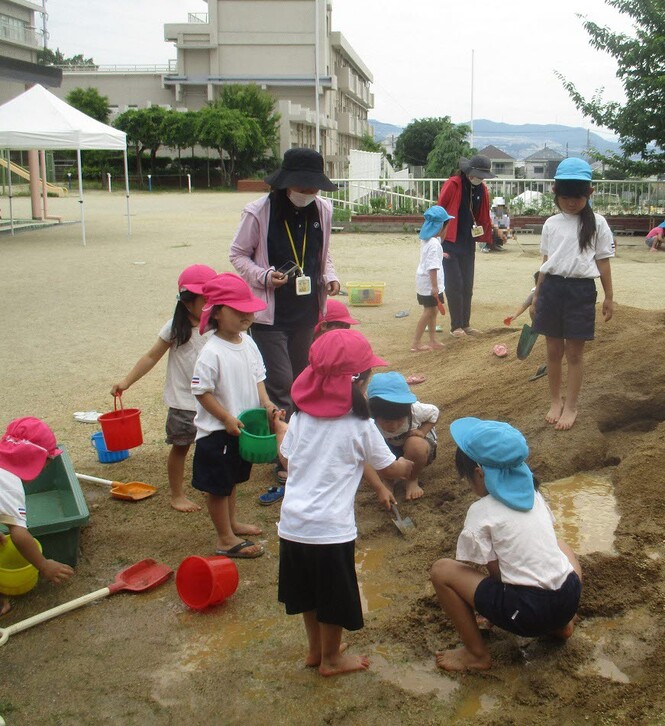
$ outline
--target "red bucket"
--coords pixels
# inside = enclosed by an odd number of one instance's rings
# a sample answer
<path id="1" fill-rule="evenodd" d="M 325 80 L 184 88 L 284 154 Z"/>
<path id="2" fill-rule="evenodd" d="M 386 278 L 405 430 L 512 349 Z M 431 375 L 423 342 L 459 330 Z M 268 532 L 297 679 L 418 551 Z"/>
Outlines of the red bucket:
<path id="1" fill-rule="evenodd" d="M 234 594 L 237 588 L 239 579 L 236 565 L 232 560 L 224 556 L 203 557 L 194 555 L 184 559 L 177 570 L 176 577 L 176 587 L 181 600 L 190 608 L 196 610 L 202 610 L 210 606 L 220 604 L 228 597 Z"/>
<path id="2" fill-rule="evenodd" d="M 114 398 L 114 411 L 100 415 L 98 420 L 101 426 L 107 450 L 113 452 L 139 447 L 143 442 L 140 420 L 140 410 L 135 408 L 123 409 L 121 396 L 117 394 Z M 118 401 L 120 401 L 120 410 L 117 410 Z"/>

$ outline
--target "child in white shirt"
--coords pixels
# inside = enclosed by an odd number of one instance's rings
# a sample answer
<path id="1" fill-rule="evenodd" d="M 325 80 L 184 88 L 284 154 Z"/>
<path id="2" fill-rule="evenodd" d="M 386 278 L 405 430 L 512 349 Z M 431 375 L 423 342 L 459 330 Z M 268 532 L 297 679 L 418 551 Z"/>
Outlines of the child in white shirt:
<path id="1" fill-rule="evenodd" d="M 459 475 L 467 480 L 479 499 L 470 506 L 458 541 L 456 559 L 441 559 L 433 564 L 430 575 L 441 606 L 452 621 L 463 643 L 463 647 L 437 653 L 436 664 L 447 671 L 484 670 L 491 667 L 491 656 L 480 632 L 474 612 L 503 629 L 524 637 L 535 637 L 549 633 L 565 640 L 572 635 L 581 592 L 581 567 L 571 548 L 555 536 L 551 511 L 537 488 L 537 482 L 525 461 L 530 451 L 522 434 L 507 423 L 462 417 L 451 424 L 450 431 L 457 446 L 456 463 Z M 488 576 L 463 562 L 487 566 Z"/>
<path id="2" fill-rule="evenodd" d="M 288 468 L 288 479 L 278 527 L 280 541 L 279 600 L 285 604 L 287 614 L 302 614 L 308 638 L 307 666 L 317 666 L 321 675 L 328 676 L 368 668 L 368 657 L 351 655 L 341 650 L 342 631 L 362 629 L 363 620 L 354 562 L 355 541 L 357 534 L 354 513 L 354 500 L 366 462 L 386 477 L 409 478 L 412 462 L 394 457 L 370 419 L 364 391 L 372 367 L 387 363 L 374 355 L 367 340 L 358 331 L 338 329 L 326 333 L 314 341 L 310 350 L 310 364 L 293 383 L 291 395 L 297 409 L 287 425 L 275 415 L 275 427 L 280 445 L 280 457 Z"/>
<path id="3" fill-rule="evenodd" d="M 443 301 L 443 294 L 445 289 L 442 263 L 444 255 L 441 244 L 448 221 L 455 218 L 450 216 L 443 207 L 436 205 L 425 211 L 424 216 L 425 220 L 419 232 L 419 238 L 421 242 L 420 261 L 416 272 L 416 283 L 417 301 L 424 309 L 417 323 L 411 348 L 411 352 L 418 352 L 427 351 L 444 347 L 435 339 L 437 308 L 444 312 Z M 422 344 L 421 340 L 426 328 L 429 332 L 429 344 Z"/>

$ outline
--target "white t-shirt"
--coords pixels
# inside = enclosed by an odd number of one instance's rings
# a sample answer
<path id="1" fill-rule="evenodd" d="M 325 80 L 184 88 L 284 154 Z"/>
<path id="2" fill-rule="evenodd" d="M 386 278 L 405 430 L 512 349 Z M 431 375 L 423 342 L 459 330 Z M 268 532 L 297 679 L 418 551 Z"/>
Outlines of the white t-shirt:
<path id="1" fill-rule="evenodd" d="M 206 332 L 202 337 L 197 326 L 192 327 L 192 334 L 188 342 L 178 347 L 171 340 L 172 319 L 163 326 L 158 335 L 160 339 L 170 345 L 168 354 L 166 375 L 163 398 L 168 407 L 192 411 L 196 411 L 196 401 L 191 392 L 191 381 L 195 363 L 203 347 L 210 336 L 212 331 Z"/>
<path id="2" fill-rule="evenodd" d="M 540 272 L 570 278 L 596 278 L 600 276 L 596 260 L 606 259 L 614 256 L 614 239 L 605 218 L 595 213 L 596 225 L 596 233 L 589 247 L 582 253 L 579 247 L 579 216 L 560 213 L 547 219 L 543 226 L 540 249 L 543 255 L 547 255 L 548 259 L 540 268 Z"/>
<path id="3" fill-rule="evenodd" d="M 510 229 L 510 218 L 508 214 L 503 214 L 499 215 L 493 210 L 491 210 L 490 215 L 492 223 L 502 229 Z"/>
<path id="4" fill-rule="evenodd" d="M 417 401 L 411 405 L 411 426 L 407 417 L 403 427 L 393 432 L 384 431 L 377 423 L 376 425 L 383 437 L 389 445 L 396 447 L 402 448 L 406 439 L 406 434 L 411 430 L 419 428 L 424 423 L 431 423 L 436 424 L 439 418 L 439 411 L 438 407 L 432 404 L 424 404 Z M 433 427 L 426 437 L 436 443 L 437 439 L 436 431 Z"/>
<path id="5" fill-rule="evenodd" d="M 26 507 L 26 500 L 24 487 L 20 478 L 5 469 L 0 468 L 0 523 L 7 525 L 15 525 L 27 528 Z"/>
<path id="6" fill-rule="evenodd" d="M 444 292 L 444 275 L 442 265 L 443 255 L 443 251 L 440 240 L 435 237 L 426 240 L 421 240 L 420 260 L 416 273 L 416 290 L 419 295 L 431 295 L 432 286 L 430 279 L 429 270 L 437 270 L 437 285 L 439 293 Z"/>
<path id="7" fill-rule="evenodd" d="M 337 418 L 315 418 L 303 412 L 296 412 L 290 419 L 288 431 L 281 445 L 281 452 L 288 460 L 288 479 L 278 524 L 278 533 L 281 538 L 305 544 L 334 544 L 352 541 L 357 535 L 354 512 L 354 498 L 361 479 L 365 461 L 377 471 L 388 467 L 396 458 L 390 451 L 372 420 L 363 420 L 351 413 Z"/>
<path id="8" fill-rule="evenodd" d="M 261 407 L 257 384 L 266 378 L 265 366 L 258 348 L 249 335 L 241 333 L 241 342 L 237 344 L 226 341 L 213 334 L 205 344 L 195 364 L 191 384 L 191 391 L 194 396 L 210 392 L 225 410 L 235 417 L 244 410 Z M 197 428 L 197 440 L 215 431 L 226 429 L 221 421 L 204 409 L 196 399 L 196 414 L 194 423 Z"/>
<path id="9" fill-rule="evenodd" d="M 559 589 L 573 568 L 567 557 L 559 548 L 553 526 L 554 518 L 547 504 L 540 493 L 536 491 L 533 509 L 527 512 L 522 512 L 511 509 L 490 495 L 486 495 L 471 505 L 467 513 L 463 529 L 458 539 L 456 559 L 483 565 L 498 560 L 502 583 L 531 586 L 551 590 Z"/>

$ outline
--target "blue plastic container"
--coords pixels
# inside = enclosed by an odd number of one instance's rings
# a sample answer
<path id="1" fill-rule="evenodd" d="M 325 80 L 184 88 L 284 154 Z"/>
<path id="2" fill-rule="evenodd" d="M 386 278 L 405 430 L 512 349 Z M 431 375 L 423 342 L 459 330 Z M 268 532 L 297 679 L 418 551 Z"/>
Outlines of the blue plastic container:
<path id="1" fill-rule="evenodd" d="M 125 460 L 129 455 L 129 451 L 125 450 L 115 451 L 111 452 L 107 449 L 102 431 L 94 433 L 91 437 L 91 441 L 98 454 L 98 459 L 100 463 L 116 463 Z"/>

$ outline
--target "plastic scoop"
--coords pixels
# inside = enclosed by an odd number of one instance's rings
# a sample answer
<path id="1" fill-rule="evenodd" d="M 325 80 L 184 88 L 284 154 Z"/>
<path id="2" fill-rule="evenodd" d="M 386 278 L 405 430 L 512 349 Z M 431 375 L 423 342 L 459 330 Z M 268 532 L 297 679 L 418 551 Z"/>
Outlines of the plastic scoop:
<path id="1" fill-rule="evenodd" d="M 135 482 L 123 483 L 119 482 L 76 473 L 77 478 L 84 481 L 111 486 L 111 495 L 113 498 L 130 501 L 137 501 L 154 495 L 157 491 L 157 487 L 141 482 Z"/>
<path id="2" fill-rule="evenodd" d="M 391 504 L 391 511 L 395 514 L 396 519 L 392 520 L 395 525 L 402 534 L 405 535 L 409 534 L 411 530 L 415 529 L 415 525 L 410 518 L 402 518 L 395 504 Z"/>
<path id="3" fill-rule="evenodd" d="M 439 313 L 443 316 L 445 316 L 446 312 L 445 307 L 442 301 L 437 298 L 437 306 Z"/>
<path id="4" fill-rule="evenodd" d="M 532 329 L 528 324 L 524 324 L 517 346 L 517 356 L 519 360 L 523 360 L 527 358 L 531 351 L 537 339 L 539 334 Z"/>
<path id="5" fill-rule="evenodd" d="M 4 645 L 10 636 L 64 613 L 75 609 L 94 601 L 123 590 L 131 592 L 142 592 L 162 584 L 172 575 L 174 570 L 149 558 L 141 561 L 119 572 L 112 583 L 105 587 L 50 609 L 5 628 L 0 628 L 0 646 Z"/>

